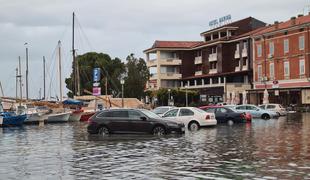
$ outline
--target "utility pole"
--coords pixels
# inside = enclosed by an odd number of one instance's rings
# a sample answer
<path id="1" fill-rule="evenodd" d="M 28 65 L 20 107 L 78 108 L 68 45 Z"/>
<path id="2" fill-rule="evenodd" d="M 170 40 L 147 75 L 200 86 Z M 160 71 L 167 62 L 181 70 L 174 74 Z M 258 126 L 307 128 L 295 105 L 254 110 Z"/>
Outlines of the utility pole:
<path id="1" fill-rule="evenodd" d="M 29 72 L 28 69 L 28 43 L 23 44 L 26 45 L 26 100 L 28 100 L 29 96 L 28 92 L 29 88 L 28 90 L 29 87 L 29 85 L 28 82 L 29 84 L 28 77 Z"/>
<path id="2" fill-rule="evenodd" d="M 44 101 L 46 97 L 46 86 L 45 71 L 45 56 L 43 56 L 43 97 Z"/>
<path id="3" fill-rule="evenodd" d="M 108 92 L 108 86 L 107 88 L 108 84 L 108 79 L 109 78 L 105 77 L 105 94 L 107 98 Z"/>

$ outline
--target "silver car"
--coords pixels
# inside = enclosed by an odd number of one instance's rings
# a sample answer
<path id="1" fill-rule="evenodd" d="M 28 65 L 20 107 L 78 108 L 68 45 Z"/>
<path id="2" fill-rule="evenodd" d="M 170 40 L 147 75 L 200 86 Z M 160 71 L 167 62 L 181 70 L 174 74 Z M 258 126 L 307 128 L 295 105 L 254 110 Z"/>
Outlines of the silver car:
<path id="1" fill-rule="evenodd" d="M 262 109 L 259 107 L 255 105 L 248 104 L 246 105 L 238 105 L 234 108 L 238 111 L 241 112 L 249 113 L 251 114 L 253 118 L 259 118 L 267 120 L 268 119 L 273 118 L 277 118 L 279 115 L 275 112 Z"/>
<path id="2" fill-rule="evenodd" d="M 283 116 L 287 115 L 287 112 L 285 108 L 280 104 L 265 104 L 258 106 L 263 109 L 276 112 L 279 116 Z"/>

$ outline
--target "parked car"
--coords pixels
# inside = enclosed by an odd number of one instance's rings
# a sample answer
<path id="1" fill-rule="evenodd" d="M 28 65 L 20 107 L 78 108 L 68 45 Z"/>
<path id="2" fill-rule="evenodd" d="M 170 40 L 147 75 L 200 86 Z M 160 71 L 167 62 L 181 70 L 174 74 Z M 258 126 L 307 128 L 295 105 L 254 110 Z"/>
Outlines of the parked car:
<path id="1" fill-rule="evenodd" d="M 173 133 L 184 133 L 185 127 L 183 123 L 178 123 L 170 121 L 164 120 L 159 116 L 152 112 L 148 110 L 140 109 L 112 109 L 108 110 L 105 110 L 98 112 L 93 116 L 89 119 L 88 124 L 89 122 L 87 129 L 90 134 L 98 134 L 105 135 L 113 133 L 144 133 L 148 134 L 161 135 Z"/>
<path id="2" fill-rule="evenodd" d="M 165 113 L 163 116 L 165 119 L 172 120 L 176 122 L 180 122 L 185 124 L 185 125 L 188 129 L 193 131 L 197 130 L 201 127 L 206 126 L 215 126 L 217 123 L 214 113 L 208 113 L 198 108 L 194 107 L 181 107 L 179 108 L 175 108 Z"/>
<path id="3" fill-rule="evenodd" d="M 231 122 L 236 123 L 245 123 L 246 121 L 245 113 L 243 112 L 238 112 L 232 109 L 222 106 L 204 106 L 199 108 L 207 112 L 211 113 L 215 113 L 215 116 L 218 123 L 227 123 Z"/>
<path id="4" fill-rule="evenodd" d="M 161 106 L 157 107 L 151 111 L 158 115 L 161 116 L 168 111 L 174 108 L 174 106 Z"/>
<path id="5" fill-rule="evenodd" d="M 272 111 L 265 110 L 260 108 L 257 106 L 249 104 L 245 105 L 238 105 L 234 108 L 238 111 L 241 112 L 247 112 L 251 114 L 253 118 L 259 118 L 267 120 L 267 119 L 274 118 L 278 117 L 278 114 Z"/>
<path id="6" fill-rule="evenodd" d="M 248 112 L 243 112 L 245 113 L 245 117 L 247 122 L 251 122 L 252 120 L 252 115 Z M 236 111 L 235 107 L 236 109 L 236 105 L 224 105 L 224 107 L 226 107 L 235 111 Z"/>
<path id="7" fill-rule="evenodd" d="M 283 116 L 287 115 L 287 112 L 285 108 L 280 104 L 265 104 L 258 106 L 263 109 L 276 112 L 279 116 Z"/>

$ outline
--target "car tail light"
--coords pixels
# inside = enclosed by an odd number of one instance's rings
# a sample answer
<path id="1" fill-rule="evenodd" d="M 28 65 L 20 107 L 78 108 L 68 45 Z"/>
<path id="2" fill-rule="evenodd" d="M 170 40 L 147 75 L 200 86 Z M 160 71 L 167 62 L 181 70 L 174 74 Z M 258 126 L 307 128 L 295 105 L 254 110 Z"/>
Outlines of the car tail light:
<path id="1" fill-rule="evenodd" d="M 206 118 L 204 119 L 209 120 L 210 119 L 210 115 L 206 115 Z"/>

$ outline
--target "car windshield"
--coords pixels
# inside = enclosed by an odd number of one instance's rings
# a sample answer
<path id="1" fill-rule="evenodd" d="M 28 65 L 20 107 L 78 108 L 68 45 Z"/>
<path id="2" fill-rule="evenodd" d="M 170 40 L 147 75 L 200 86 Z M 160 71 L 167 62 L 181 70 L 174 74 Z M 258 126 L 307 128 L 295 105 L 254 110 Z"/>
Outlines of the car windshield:
<path id="1" fill-rule="evenodd" d="M 167 107 L 159 107 L 157 108 L 156 108 L 152 111 L 157 114 L 162 114 L 168 111 L 170 109 Z"/>
<path id="2" fill-rule="evenodd" d="M 159 118 L 160 118 L 160 116 L 151 111 L 143 109 L 140 109 L 141 112 L 150 118 L 156 118 L 154 119 Z"/>

